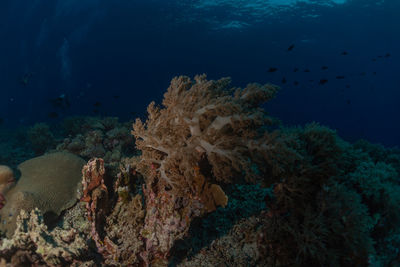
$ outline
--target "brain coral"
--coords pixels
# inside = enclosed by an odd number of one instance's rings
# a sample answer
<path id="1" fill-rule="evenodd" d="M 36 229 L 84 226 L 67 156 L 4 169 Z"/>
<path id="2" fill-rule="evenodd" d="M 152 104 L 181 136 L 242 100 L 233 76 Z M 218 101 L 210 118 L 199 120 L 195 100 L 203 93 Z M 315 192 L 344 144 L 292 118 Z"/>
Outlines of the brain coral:
<path id="1" fill-rule="evenodd" d="M 16 227 L 16 218 L 22 209 L 28 212 L 36 207 L 40 209 L 44 215 L 46 222 L 50 222 L 59 216 L 62 211 L 72 206 L 77 201 L 76 194 L 77 190 L 81 182 L 81 170 L 85 163 L 84 160 L 70 153 L 60 152 L 48 154 L 28 160 L 20 164 L 18 168 L 21 172 L 21 176 L 16 186 L 9 190 L 5 195 L 7 202 L 5 206 L 0 210 L 0 230 L 8 236 L 6 237 L 11 237 Z"/>

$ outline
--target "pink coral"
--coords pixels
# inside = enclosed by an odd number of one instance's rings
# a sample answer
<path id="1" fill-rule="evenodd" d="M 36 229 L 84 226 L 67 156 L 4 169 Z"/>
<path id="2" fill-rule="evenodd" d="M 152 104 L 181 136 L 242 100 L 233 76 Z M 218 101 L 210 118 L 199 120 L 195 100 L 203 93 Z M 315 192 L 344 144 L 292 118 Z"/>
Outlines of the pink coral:
<path id="1" fill-rule="evenodd" d="M 192 80 L 188 77 L 183 76 L 172 79 L 169 89 L 164 95 L 163 108 L 156 107 L 153 101 L 148 107 L 148 120 L 144 123 L 138 118 L 134 124 L 132 133 L 136 138 L 136 146 L 142 151 L 141 160 L 138 166 L 138 171 L 143 173 L 146 178 L 144 191 L 147 211 L 143 236 L 146 240 L 146 251 L 141 254 L 147 264 L 165 261 L 175 240 L 182 238 L 186 233 L 193 218 L 214 210 L 219 205 L 225 206 L 228 200 L 221 187 L 215 183 L 225 183 L 239 180 L 243 177 L 248 181 L 253 182 L 262 178 L 262 159 L 267 155 L 264 150 L 269 150 L 268 139 L 264 128 L 271 120 L 259 106 L 274 96 L 279 87 L 271 85 L 248 84 L 246 88 L 229 88 L 230 78 L 224 78 L 217 81 L 207 80 L 205 75 L 199 75 Z"/>
<path id="2" fill-rule="evenodd" d="M 82 178 L 83 192 L 83 196 L 80 200 L 86 202 L 87 215 L 89 220 L 91 223 L 91 231 L 90 235 L 95 242 L 99 252 L 105 256 L 115 253 L 116 246 L 107 236 L 103 237 L 101 235 L 101 231 L 103 231 L 104 223 L 107 214 L 108 204 L 108 190 L 104 183 L 104 177 L 105 173 L 104 160 L 99 158 L 93 158 L 82 168 L 83 180 Z"/>

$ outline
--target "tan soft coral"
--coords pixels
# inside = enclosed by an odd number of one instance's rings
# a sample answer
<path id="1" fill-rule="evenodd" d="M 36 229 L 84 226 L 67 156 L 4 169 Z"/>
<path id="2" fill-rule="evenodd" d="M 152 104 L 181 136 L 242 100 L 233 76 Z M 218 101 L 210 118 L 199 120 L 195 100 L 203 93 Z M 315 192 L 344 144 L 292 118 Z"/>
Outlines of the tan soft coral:
<path id="1" fill-rule="evenodd" d="M 194 81 L 184 76 L 174 78 L 168 90 L 164 95 L 163 108 L 156 107 L 154 101 L 148 106 L 148 120 L 144 123 L 138 118 L 134 124 L 132 133 L 136 138 L 136 147 L 142 151 L 141 160 L 137 167 L 146 177 L 144 190 L 147 210 L 143 235 L 146 240 L 146 251 L 141 255 L 147 264 L 165 262 L 174 241 L 183 237 L 187 231 L 193 218 L 214 210 L 218 205 L 227 205 L 227 198 L 218 183 L 227 183 L 243 179 L 253 182 L 263 178 L 261 161 L 253 161 L 253 158 L 263 159 L 269 146 L 264 127 L 272 121 L 259 106 L 273 97 L 279 88 L 272 85 L 249 84 L 246 88 L 230 88 L 230 78 L 224 78 L 217 81 L 207 80 L 205 75 L 195 76 Z"/>
<path id="2" fill-rule="evenodd" d="M 184 177 L 172 172 L 179 166 L 193 177 L 193 169 L 200 160 L 200 156 L 205 156 L 212 167 L 212 173 L 216 180 L 222 182 L 227 182 L 245 174 L 247 181 L 254 181 L 258 173 L 252 168 L 249 156 L 251 151 L 263 148 L 264 135 L 259 133 L 260 128 L 271 120 L 259 106 L 273 97 L 279 88 L 269 84 L 263 86 L 256 84 L 249 84 L 245 89 L 233 88 L 229 89 L 230 79 L 224 78 L 217 81 L 208 81 L 205 75 L 195 76 L 195 82 L 184 75 L 173 79 L 167 93 L 164 94 L 163 109 L 156 107 L 154 101 L 148 106 L 148 119 L 144 125 L 138 118 L 134 124 L 132 133 L 137 138 L 136 146 L 143 151 L 142 160 L 142 165 L 147 167 L 154 166 L 161 179 L 165 180 L 170 186 L 182 184 Z"/>

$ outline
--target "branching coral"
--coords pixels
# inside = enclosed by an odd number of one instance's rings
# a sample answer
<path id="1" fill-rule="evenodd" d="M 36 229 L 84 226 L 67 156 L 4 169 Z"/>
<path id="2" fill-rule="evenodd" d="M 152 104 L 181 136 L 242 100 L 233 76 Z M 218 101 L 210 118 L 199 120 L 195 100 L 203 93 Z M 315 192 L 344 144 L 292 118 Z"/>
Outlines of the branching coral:
<path id="1" fill-rule="evenodd" d="M 205 75 L 195 76 L 194 81 L 184 76 L 174 78 L 164 97 L 163 108 L 156 107 L 154 101 L 148 106 L 148 120 L 144 123 L 138 118 L 134 124 L 132 133 L 136 138 L 136 147 L 142 151 L 141 159 L 137 169 L 146 175 L 146 186 L 143 190 L 146 198 L 146 216 L 143 236 L 146 240 L 146 251 L 141 254 L 147 264 L 165 261 L 175 240 L 180 239 L 185 235 L 193 218 L 214 210 L 219 205 L 225 206 L 228 200 L 221 187 L 215 183 L 223 183 L 236 182 L 242 179 L 253 182 L 263 178 L 262 167 L 262 159 L 269 148 L 268 139 L 264 127 L 272 121 L 259 106 L 273 97 L 279 88 L 272 85 L 249 84 L 245 89 L 229 87 L 230 79 L 224 78 L 217 81 L 207 80 Z"/>
<path id="2" fill-rule="evenodd" d="M 74 229 L 63 229 L 57 227 L 50 232 L 44 222 L 43 216 L 37 208 L 28 213 L 22 210 L 17 220 L 17 228 L 14 235 L 11 239 L 3 239 L 0 248 L 0 258 L 5 263 L 7 262 L 14 266 L 95 266 L 94 262 L 89 260 L 90 256 L 88 244 L 83 236 Z"/>
<path id="3" fill-rule="evenodd" d="M 118 122 L 118 118 L 108 117 L 102 119 L 90 117 L 71 117 L 64 120 L 64 127 L 68 137 L 64 139 L 62 143 L 57 146 L 57 150 L 62 151 L 68 151 L 87 159 L 94 157 L 100 157 L 104 159 L 106 163 L 112 162 L 116 163 L 121 160 L 122 157 L 133 152 L 133 141 L 129 129 L 129 124 L 127 125 Z"/>

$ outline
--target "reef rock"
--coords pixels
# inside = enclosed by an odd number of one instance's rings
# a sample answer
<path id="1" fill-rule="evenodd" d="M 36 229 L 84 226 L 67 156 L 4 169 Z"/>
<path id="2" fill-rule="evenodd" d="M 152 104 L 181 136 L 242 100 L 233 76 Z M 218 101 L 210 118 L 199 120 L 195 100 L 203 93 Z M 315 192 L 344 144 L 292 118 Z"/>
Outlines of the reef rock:
<path id="1" fill-rule="evenodd" d="M 6 192 L 10 185 L 14 183 L 14 175 L 12 169 L 9 167 L 4 165 L 0 165 L 0 193 L 3 194 Z"/>
<path id="2" fill-rule="evenodd" d="M 62 211 L 74 205 L 77 200 L 77 191 L 81 183 L 81 170 L 85 163 L 84 160 L 70 153 L 60 152 L 48 154 L 25 161 L 18 166 L 21 176 L 16 185 L 5 194 L 6 204 L 0 211 L 0 230 L 8 236 L 6 237 L 11 237 L 16 227 L 16 218 L 22 210 L 29 212 L 36 207 L 42 211 L 46 223 L 50 223 L 59 216 Z"/>

